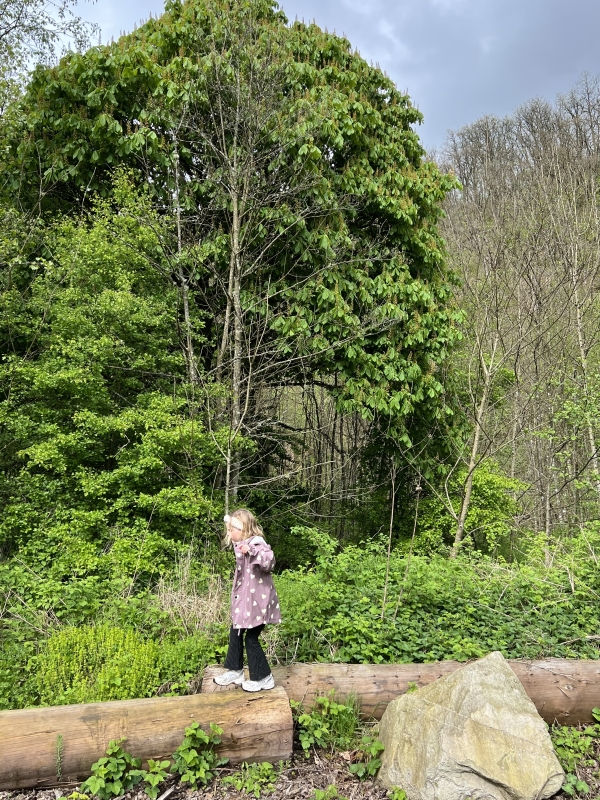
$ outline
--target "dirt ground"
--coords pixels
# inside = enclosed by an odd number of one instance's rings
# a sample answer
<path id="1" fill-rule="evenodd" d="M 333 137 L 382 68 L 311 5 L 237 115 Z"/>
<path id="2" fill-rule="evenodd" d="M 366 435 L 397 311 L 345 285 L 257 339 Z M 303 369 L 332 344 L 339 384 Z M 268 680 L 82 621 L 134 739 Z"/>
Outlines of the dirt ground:
<path id="1" fill-rule="evenodd" d="M 339 796 L 348 800 L 386 800 L 390 793 L 372 780 L 361 781 L 348 772 L 348 763 L 340 753 L 314 753 L 307 759 L 298 748 L 290 762 L 286 764 L 280 773 L 273 793 L 260 795 L 267 800 L 309 800 L 314 797 L 315 789 L 325 790 L 331 784 L 336 786 Z M 173 775 L 163 784 L 161 794 L 170 789 L 168 800 L 248 800 L 252 797 L 240 792 L 218 780 L 199 791 L 190 791 L 186 785 L 179 784 Z M 72 790 L 51 789 L 47 790 L 22 790 L 11 792 L 0 792 L 0 800 L 57 800 L 68 795 Z M 600 742 L 598 742 L 594 760 L 586 767 L 579 771 L 579 777 L 588 783 L 590 790 L 588 794 L 576 796 L 586 800 L 600 800 L 600 778 L 593 776 L 600 768 Z M 147 800 L 144 790 L 138 787 L 125 795 L 126 800 Z M 237 768 L 224 768 L 218 772 L 222 778 L 233 773 Z M 554 796 L 555 800 L 570 800 L 568 795 L 562 792 Z"/>
<path id="2" fill-rule="evenodd" d="M 347 761 L 339 754 L 312 754 L 308 759 L 299 751 L 284 767 L 280 773 L 273 793 L 260 795 L 271 800 L 305 800 L 314 797 L 315 789 L 325 789 L 333 783 L 336 787 L 340 796 L 352 800 L 384 800 L 388 795 L 387 791 L 370 780 L 360 781 L 349 773 Z M 173 776 L 161 786 L 161 794 L 173 786 L 175 790 L 169 794 L 168 800 L 249 800 L 249 796 L 217 780 L 202 790 L 192 791 L 184 784 L 179 784 Z M 69 794 L 71 790 L 48 789 L 50 790 L 22 790 L 11 792 L 0 792 L 0 800 L 56 800 Z M 125 795 L 126 800 L 148 800 L 143 790 L 138 787 Z M 220 778 L 234 773 L 237 768 L 222 768 L 219 772 Z"/>

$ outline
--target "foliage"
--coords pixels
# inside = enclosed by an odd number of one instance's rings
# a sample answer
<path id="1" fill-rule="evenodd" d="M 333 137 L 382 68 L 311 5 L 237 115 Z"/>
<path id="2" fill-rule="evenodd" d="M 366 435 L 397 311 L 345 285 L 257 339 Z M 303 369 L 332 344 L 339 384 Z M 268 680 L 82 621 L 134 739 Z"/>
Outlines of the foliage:
<path id="1" fill-rule="evenodd" d="M 148 763 L 148 770 L 143 770 L 143 778 L 145 785 L 145 794 L 152 800 L 156 800 L 159 793 L 159 785 L 167 778 L 170 765 L 169 760 L 157 761 L 149 758 Z"/>
<path id="2" fill-rule="evenodd" d="M 510 551 L 510 539 L 519 510 L 517 494 L 526 488 L 521 482 L 503 475 L 497 463 L 487 459 L 474 471 L 471 500 L 465 523 L 465 537 L 471 537 L 465 544 L 485 553 L 508 555 Z M 445 553 L 454 538 L 457 517 L 460 509 L 461 494 L 466 478 L 466 469 L 460 469 L 449 482 L 449 495 L 452 502 L 452 515 L 447 505 L 448 501 L 435 494 L 427 494 L 420 503 L 414 551 L 422 554 Z"/>
<path id="3" fill-rule="evenodd" d="M 213 439 L 203 430 L 183 392 L 173 394 L 173 377 L 186 375 L 176 333 L 175 295 L 153 264 L 160 246 L 153 228 L 124 219 L 118 208 L 99 206 L 90 225 L 66 221 L 54 227 L 42 243 L 53 255 L 30 261 L 16 254 L 2 274 L 5 290 L 2 297 L 4 357 L 0 371 L 3 456 L 0 490 L 6 510 L 0 529 L 0 542 L 6 551 L 19 546 L 25 563 L 50 565 L 59 580 L 72 573 L 124 578 L 158 574 L 175 552 L 182 525 L 191 531 L 216 510 L 205 496 L 203 480 L 219 458 Z M 127 205 L 139 200 L 125 179 L 119 184 L 120 202 Z M 194 455 L 181 479 L 178 464 L 193 449 Z M 23 358 L 33 348 L 36 357 Z"/>
<path id="4" fill-rule="evenodd" d="M 558 758 L 566 774 L 565 783 L 562 788 L 565 793 L 571 796 L 577 793 L 589 793 L 589 786 L 577 776 L 576 771 L 578 767 L 594 766 L 595 761 L 589 757 L 593 755 L 594 742 L 600 740 L 600 708 L 593 708 L 592 715 L 599 723 L 583 728 L 556 725 L 551 728 L 551 737 Z"/>
<path id="5" fill-rule="evenodd" d="M 277 581 L 283 613 L 282 633 L 289 653 L 304 661 L 316 660 L 361 663 L 427 662 L 452 658 L 463 661 L 498 650 L 508 658 L 575 657 L 598 658 L 600 654 L 594 637 L 600 624 L 597 608 L 588 599 L 600 591 L 598 573 L 590 552 L 600 552 L 600 538 L 592 525 L 554 548 L 552 568 L 545 567 L 546 552 L 534 548 L 535 538 L 523 563 L 509 563 L 468 552 L 451 562 L 440 556 L 413 556 L 409 564 L 403 551 L 391 552 L 388 595 L 382 619 L 383 586 L 386 564 L 384 543 L 377 541 L 349 547 L 313 569 L 282 574 Z"/>
<path id="6" fill-rule="evenodd" d="M 159 663 L 157 646 L 153 641 L 145 642 L 136 632 L 104 626 L 89 626 L 78 628 L 64 628 L 49 639 L 45 651 L 37 657 L 36 681 L 41 705 L 51 705 L 125 699 L 152 696 L 159 683 Z"/>
<path id="7" fill-rule="evenodd" d="M 220 743 L 223 730 L 212 722 L 210 726 L 210 733 L 206 732 L 194 721 L 185 731 L 184 739 L 173 755 L 174 761 L 172 772 L 177 773 L 182 783 L 189 783 L 192 789 L 207 785 L 213 778 L 215 769 L 227 763 L 228 759 L 218 757 L 213 748 Z"/>
<path id="8" fill-rule="evenodd" d="M 49 6 L 44 0 L 0 0 L 0 58 L 3 64 L 10 61 L 22 68 L 30 58 L 49 60 L 54 56 L 56 46 L 62 37 L 67 36 L 72 38 L 76 47 L 82 47 L 89 43 L 89 35 L 95 27 L 85 23 L 71 11 L 72 7 L 76 4 L 76 0 L 61 0 Z"/>
<path id="9" fill-rule="evenodd" d="M 592 554 L 600 552 L 600 526 L 585 526 L 581 533 L 551 550 L 552 567 L 547 567 L 548 542 L 531 536 L 519 562 L 511 564 L 465 551 L 453 562 L 439 556 L 412 556 L 410 563 L 402 550 L 392 550 L 386 606 L 382 620 L 383 586 L 386 566 L 385 545 L 377 541 L 349 547 L 316 561 L 314 565 L 275 576 L 284 618 L 278 629 L 277 654 L 280 659 L 361 663 L 427 662 L 452 658 L 464 661 L 499 649 L 507 658 L 600 658 L 596 637 L 600 622 L 597 606 L 588 599 L 600 593 L 597 568 Z M 69 607 L 54 599 L 57 584 L 31 576 L 33 586 L 24 580 L 29 573 L 16 564 L 9 575 L 17 595 L 35 601 L 38 612 L 9 595 L 0 641 L 0 682 L 4 707 L 22 707 L 43 702 L 49 703 L 151 695 L 157 692 L 184 693 L 206 664 L 221 660 L 227 646 L 227 625 L 220 625 L 189 635 L 158 607 L 155 597 L 143 593 L 107 598 L 105 586 L 77 581 L 70 592 L 57 594 Z M 323 698 L 300 728 L 308 748 L 350 739 L 357 719 L 348 712 L 328 713 L 327 703 L 334 698 Z M 44 609 L 50 607 L 74 622 L 60 626 Z"/>
<path id="10" fill-rule="evenodd" d="M 103 800 L 110 800 L 110 798 L 120 796 L 137 785 L 143 779 L 143 771 L 139 768 L 142 760 L 134 758 L 120 747 L 125 738 L 111 741 L 106 752 L 106 756 L 101 758 L 91 766 L 92 775 L 82 784 L 81 789 L 83 793 L 87 791 Z"/>
<path id="11" fill-rule="evenodd" d="M 339 794 L 336 786 L 330 783 L 325 790 L 316 789 L 313 796 L 315 800 L 348 800 L 344 796 Z"/>
<path id="12" fill-rule="evenodd" d="M 144 780 L 146 795 L 152 800 L 156 800 L 159 793 L 159 785 L 167 778 L 170 761 L 148 759 L 148 770 L 140 769 L 141 760 L 134 758 L 120 746 L 126 739 L 118 739 L 110 742 L 105 756 L 92 765 L 92 775 L 81 786 L 82 793 L 87 791 L 103 800 L 120 796 Z M 218 758 L 213 748 L 221 742 L 222 729 L 211 722 L 209 734 L 205 733 L 194 721 L 185 731 L 185 738 L 173 756 L 174 762 L 170 772 L 178 773 L 182 782 L 189 782 L 191 788 L 196 788 L 200 785 L 205 786 L 214 776 L 211 771 L 227 762 L 228 759 Z M 264 782 L 261 772 L 261 781 Z"/>
<path id="13" fill-rule="evenodd" d="M 566 794 L 570 796 L 577 794 L 587 794 L 590 790 L 588 784 L 573 774 L 568 774 L 562 787 L 562 791 Z"/>
<path id="14" fill-rule="evenodd" d="M 268 274 L 260 271 L 244 287 L 244 311 L 258 324 L 268 305 L 273 339 L 280 354 L 274 371 L 279 380 L 299 374 L 286 366 L 291 351 L 301 358 L 306 378 L 329 376 L 339 410 L 388 421 L 409 444 L 405 426 L 413 415 L 429 419 L 443 418 L 446 412 L 438 371 L 456 337 L 457 314 L 449 305 L 452 278 L 444 271 L 444 246 L 436 231 L 443 198 L 457 184 L 428 161 L 412 127 L 422 117 L 389 79 L 354 53 L 348 41 L 299 22 L 289 25 L 273 3 L 257 0 L 231 5 L 211 0 L 167 4 L 165 14 L 115 43 L 63 58 L 58 68 L 37 70 L 21 105 L 24 128 L 11 143 L 5 178 L 13 192 L 33 189 L 28 201 L 50 210 L 79 208 L 91 190 L 107 196 L 111 191 L 109 176 L 118 164 L 134 170 L 135 180 L 148 186 L 159 206 L 170 205 L 174 188 L 174 157 L 180 164 L 183 225 L 195 226 L 199 208 L 207 209 L 202 242 L 183 257 L 193 264 L 189 283 L 200 307 L 214 317 L 224 312 L 230 249 L 229 193 L 221 191 L 223 164 L 210 162 L 215 151 L 200 132 L 211 128 L 209 109 L 217 91 L 234 105 L 228 112 L 235 119 L 235 83 L 239 77 L 242 96 L 246 99 L 256 75 L 272 76 L 277 100 L 259 143 L 267 160 L 264 171 L 269 190 L 252 216 L 253 229 L 240 233 L 256 242 L 247 259 L 251 265 L 268 242 Z M 277 204 L 273 197 L 288 196 L 287 187 L 307 184 L 300 197 Z M 213 339 L 204 342 L 203 360 L 215 351 L 221 333 L 213 328 Z M 206 298 L 207 278 L 212 274 L 217 293 Z M 268 302 L 260 292 L 266 277 L 272 288 Z M 42 169 L 43 198 L 37 197 L 38 173 Z M 196 164 L 212 163 L 210 169 L 198 170 Z M 304 214 L 309 201 L 315 212 Z M 175 152 L 174 138 L 183 142 Z M 274 180 L 282 189 L 272 192 Z"/>
<path id="15" fill-rule="evenodd" d="M 389 797 L 390 797 L 390 800 L 407 800 L 406 792 L 402 789 L 398 787 L 392 787 Z"/>
<path id="16" fill-rule="evenodd" d="M 349 767 L 349 771 L 360 779 L 371 778 L 375 776 L 381 765 L 381 760 L 380 756 L 384 749 L 383 744 L 376 737 L 366 734 L 361 737 L 356 749 L 353 754 L 353 761 Z"/>
<path id="17" fill-rule="evenodd" d="M 353 739 L 359 723 L 359 711 L 358 704 L 351 697 L 346 704 L 335 702 L 334 693 L 330 691 L 328 695 L 316 697 L 313 708 L 308 712 L 303 712 L 301 704 L 291 700 L 292 709 L 296 712 L 299 741 L 307 757 L 311 747 L 329 748 L 341 748 L 348 747 Z"/>
<path id="18" fill-rule="evenodd" d="M 151 638 L 144 638 L 138 631 L 104 623 L 99 620 L 97 625 L 68 626 L 51 633 L 47 640 L 39 644 L 40 652 L 35 656 L 30 642 L 8 644 L 0 649 L 0 686 L 7 688 L 3 707 L 23 707 L 33 705 L 56 705 L 154 696 L 160 688 L 162 694 L 186 694 L 206 665 L 221 659 L 226 651 L 227 631 L 224 627 L 211 632 L 202 632 L 172 641 L 165 637 L 161 643 Z"/>
<path id="19" fill-rule="evenodd" d="M 249 764 L 244 761 L 240 770 L 232 775 L 223 778 L 222 783 L 233 786 L 237 791 L 241 791 L 247 794 L 252 795 L 256 798 L 260 798 L 261 794 L 266 794 L 270 793 L 274 790 L 277 777 L 277 773 L 273 765 L 267 762 Z"/>

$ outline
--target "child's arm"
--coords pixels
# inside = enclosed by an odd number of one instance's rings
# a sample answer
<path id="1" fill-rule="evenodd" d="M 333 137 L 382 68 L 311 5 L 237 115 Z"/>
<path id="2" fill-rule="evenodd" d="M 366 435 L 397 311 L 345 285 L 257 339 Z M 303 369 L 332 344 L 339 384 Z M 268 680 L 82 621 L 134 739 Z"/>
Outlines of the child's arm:
<path id="1" fill-rule="evenodd" d="M 272 549 L 265 541 L 261 542 L 258 542 L 248 545 L 248 550 L 250 557 L 250 566 L 258 566 L 262 571 L 270 573 L 275 565 L 275 558 Z"/>

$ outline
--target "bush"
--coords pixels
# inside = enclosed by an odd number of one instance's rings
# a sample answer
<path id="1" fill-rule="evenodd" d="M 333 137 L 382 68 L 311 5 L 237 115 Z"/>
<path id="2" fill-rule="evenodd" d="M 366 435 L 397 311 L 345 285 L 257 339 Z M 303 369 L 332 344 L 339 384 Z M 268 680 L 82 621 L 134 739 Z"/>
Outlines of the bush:
<path id="1" fill-rule="evenodd" d="M 221 758 L 216 754 L 214 749 L 221 741 L 222 729 L 213 723 L 210 723 L 210 732 L 207 733 L 194 721 L 185 731 L 185 738 L 173 755 L 174 761 L 172 772 L 177 773 L 182 783 L 188 782 L 191 789 L 196 789 L 200 786 L 205 786 L 214 778 L 214 770 L 228 762 L 228 758 Z"/>
<path id="2" fill-rule="evenodd" d="M 307 756 L 311 747 L 343 749 L 350 747 L 354 739 L 360 723 L 359 715 L 360 711 L 359 704 L 354 698 L 350 698 L 344 703 L 335 702 L 333 691 L 327 695 L 315 698 L 315 703 L 310 712 L 303 711 L 302 704 L 291 700 L 292 707 L 296 714 L 296 719 L 300 743 Z"/>
<path id="3" fill-rule="evenodd" d="M 200 633 L 175 642 L 159 642 L 143 639 L 136 631 L 103 625 L 64 628 L 51 636 L 41 654 L 31 659 L 30 702 L 51 705 L 137 698 L 153 696 L 162 685 L 172 694 L 185 694 L 188 690 L 188 683 L 199 674 L 208 663 L 216 661 L 226 650 L 226 634 L 223 630 L 215 641 Z M 0 680 L 2 674 L 0 661 Z"/>
<path id="4" fill-rule="evenodd" d="M 378 541 L 348 547 L 336 555 L 320 560 L 314 569 L 282 573 L 277 582 L 283 616 L 281 659 L 294 655 L 300 661 L 334 661 L 356 663 L 387 663 L 426 662 L 447 659 L 465 660 L 499 650 L 508 658 L 541 658 L 545 657 L 600 658 L 600 653 L 595 635 L 600 627 L 600 611 L 588 598 L 600 593 L 598 570 L 584 549 L 598 544 L 598 534 L 586 529 L 584 542 L 575 537 L 553 553 L 553 568 L 547 569 L 532 550 L 525 563 L 510 564 L 474 553 L 466 553 L 451 561 L 439 556 L 413 556 L 409 565 L 402 552 L 392 552 L 386 606 L 383 610 L 383 587 L 386 568 L 385 547 Z"/>
<path id="5" fill-rule="evenodd" d="M 144 771 L 140 769 L 141 759 L 134 758 L 120 746 L 126 739 L 120 739 L 111 741 L 105 755 L 92 765 L 91 770 L 92 774 L 81 786 L 81 793 L 89 792 L 102 800 L 110 800 L 114 797 L 118 797 L 138 785 L 144 777 Z"/>
<path id="6" fill-rule="evenodd" d="M 228 629 L 222 626 L 213 632 L 212 636 L 202 633 L 195 634 L 179 641 L 169 642 L 163 642 L 160 648 L 160 675 L 161 683 L 171 683 L 169 689 L 171 693 L 186 694 L 188 683 L 199 675 L 207 664 L 218 662 L 224 659 L 228 645 Z"/>
<path id="7" fill-rule="evenodd" d="M 159 648 L 155 642 L 145 641 L 134 631 L 105 626 L 84 626 L 79 628 L 69 627 L 61 630 L 49 638 L 45 650 L 36 659 L 36 673 L 35 680 L 41 705 L 52 705 L 126 699 L 153 695 L 159 683 L 160 667 Z"/>

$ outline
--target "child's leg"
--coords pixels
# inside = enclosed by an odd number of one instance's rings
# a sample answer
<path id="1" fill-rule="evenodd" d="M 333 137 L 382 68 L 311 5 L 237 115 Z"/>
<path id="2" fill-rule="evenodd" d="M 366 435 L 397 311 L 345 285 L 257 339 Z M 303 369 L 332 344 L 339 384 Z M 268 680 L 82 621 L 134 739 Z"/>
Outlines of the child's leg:
<path id="1" fill-rule="evenodd" d="M 232 625 L 230 632 L 228 650 L 224 666 L 227 670 L 238 671 L 243 669 L 243 643 L 244 631 L 241 629 L 234 629 Z"/>
<path id="2" fill-rule="evenodd" d="M 260 681 L 272 673 L 258 638 L 265 626 L 261 625 L 246 630 L 246 648 L 250 681 Z"/>

